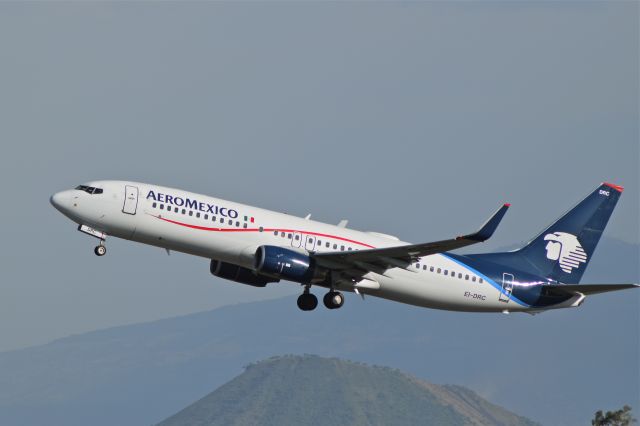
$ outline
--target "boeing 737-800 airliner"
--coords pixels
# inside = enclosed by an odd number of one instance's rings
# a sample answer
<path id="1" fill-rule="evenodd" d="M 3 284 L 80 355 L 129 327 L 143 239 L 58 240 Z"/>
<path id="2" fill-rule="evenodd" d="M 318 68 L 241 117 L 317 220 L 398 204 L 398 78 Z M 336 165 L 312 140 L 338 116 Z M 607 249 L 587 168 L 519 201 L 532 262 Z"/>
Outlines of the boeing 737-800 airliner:
<path id="1" fill-rule="evenodd" d="M 352 292 L 430 308 L 479 312 L 521 312 L 535 313 L 550 309 L 581 306 L 587 295 L 635 287 L 637 284 L 578 284 L 623 190 L 620 186 L 603 183 L 572 209 L 520 249 L 508 252 L 460 255 L 450 251 L 487 240 L 493 234 L 510 205 L 503 204 L 477 232 L 446 240 L 417 244 L 404 243 L 392 236 L 374 232 L 362 232 L 347 228 L 345 220 L 336 226 L 185 191 L 148 184 L 122 181 L 94 181 L 52 195 L 50 200 L 54 207 L 79 225 L 78 230 L 100 239 L 94 253 L 101 257 L 106 253 L 105 238 L 112 236 L 182 252 L 210 259 L 210 272 L 218 277 L 258 287 L 283 280 L 297 282 L 305 288 L 298 300 L 298 307 L 306 312 L 315 309 L 319 301 L 310 291 L 312 285 L 329 289 L 322 301 L 328 309 L 340 308 L 344 302 L 343 292 Z"/>

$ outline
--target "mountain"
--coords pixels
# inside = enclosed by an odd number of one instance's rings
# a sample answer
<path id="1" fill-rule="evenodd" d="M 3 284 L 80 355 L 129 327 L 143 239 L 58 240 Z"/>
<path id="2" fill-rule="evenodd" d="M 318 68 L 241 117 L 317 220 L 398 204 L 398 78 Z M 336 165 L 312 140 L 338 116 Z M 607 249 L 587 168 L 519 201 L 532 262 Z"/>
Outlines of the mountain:
<path id="1" fill-rule="evenodd" d="M 429 423 L 445 426 L 453 425 L 535 426 L 534 422 L 488 402 L 469 389 L 458 386 L 439 386 L 420 380 L 394 369 L 367 365 L 354 362 L 308 355 L 276 357 L 247 366 L 245 372 L 198 401 L 163 421 L 157 426 L 233 426 L 256 425 L 264 426 L 297 425 L 331 425 L 338 424 L 361 425 L 412 425 Z"/>
<path id="2" fill-rule="evenodd" d="M 438 383 L 458 383 L 497 403 L 544 424 L 567 425 L 587 424 L 596 410 L 636 404 L 640 399 L 639 381 L 640 291 L 631 290 L 589 297 L 581 308 L 552 311 L 534 316 L 523 314 L 472 314 L 430 310 L 372 298 L 347 295 L 345 306 L 338 310 L 298 311 L 293 298 L 243 304 L 165 320 L 112 328 L 68 337 L 42 346 L 0 353 L 0 425 L 136 425 L 157 423 L 241 372 L 244 365 L 282 353 L 311 354 L 390 366 Z M 603 240 L 584 277 L 584 282 L 638 282 L 638 246 Z"/>

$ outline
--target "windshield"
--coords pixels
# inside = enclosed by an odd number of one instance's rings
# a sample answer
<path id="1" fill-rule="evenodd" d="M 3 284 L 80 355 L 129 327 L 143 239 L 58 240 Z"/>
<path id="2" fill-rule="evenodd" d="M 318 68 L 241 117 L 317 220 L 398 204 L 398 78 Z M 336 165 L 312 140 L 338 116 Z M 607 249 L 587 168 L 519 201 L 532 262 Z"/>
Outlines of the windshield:
<path id="1" fill-rule="evenodd" d="M 104 189 L 84 185 L 80 185 L 75 188 L 76 190 L 80 190 L 86 192 L 90 194 L 102 194 Z"/>

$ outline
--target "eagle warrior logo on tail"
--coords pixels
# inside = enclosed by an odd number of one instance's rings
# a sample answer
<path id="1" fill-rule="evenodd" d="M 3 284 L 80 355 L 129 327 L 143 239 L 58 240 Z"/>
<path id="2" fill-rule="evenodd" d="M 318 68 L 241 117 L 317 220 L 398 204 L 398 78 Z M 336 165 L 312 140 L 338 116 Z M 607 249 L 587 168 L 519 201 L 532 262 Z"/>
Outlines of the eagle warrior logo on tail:
<path id="1" fill-rule="evenodd" d="M 581 263 L 586 263 L 588 257 L 586 253 L 575 235 L 563 232 L 556 232 L 545 235 L 544 240 L 549 241 L 545 247 L 547 252 L 546 257 L 551 260 L 555 260 L 559 262 L 560 268 L 567 273 L 571 273 L 574 268 L 579 268 Z"/>

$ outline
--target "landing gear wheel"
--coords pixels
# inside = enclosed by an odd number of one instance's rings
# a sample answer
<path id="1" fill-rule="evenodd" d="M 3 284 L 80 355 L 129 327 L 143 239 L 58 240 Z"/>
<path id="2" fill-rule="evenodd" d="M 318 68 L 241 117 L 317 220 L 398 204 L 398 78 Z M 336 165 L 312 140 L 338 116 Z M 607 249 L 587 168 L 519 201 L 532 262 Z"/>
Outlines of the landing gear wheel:
<path id="1" fill-rule="evenodd" d="M 316 296 L 310 293 L 305 293 L 299 296 L 297 300 L 297 304 L 300 309 L 304 311 L 309 311 L 313 310 L 317 307 L 318 301 Z"/>
<path id="2" fill-rule="evenodd" d="M 106 248 L 103 244 L 96 246 L 94 249 L 94 253 L 98 256 L 104 256 L 106 253 Z"/>
<path id="3" fill-rule="evenodd" d="M 344 303 L 344 297 L 342 293 L 335 291 L 329 291 L 323 298 L 323 302 L 325 306 L 329 309 L 337 309 L 341 307 Z"/>

